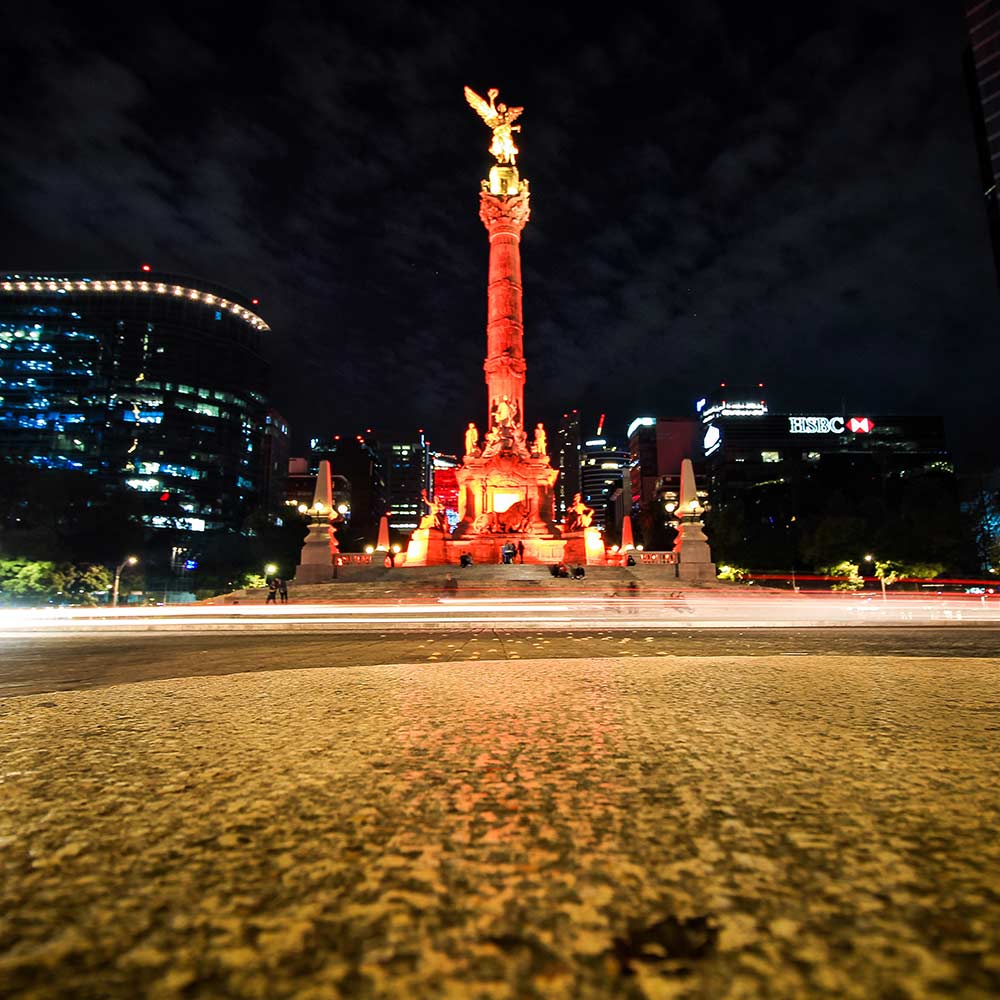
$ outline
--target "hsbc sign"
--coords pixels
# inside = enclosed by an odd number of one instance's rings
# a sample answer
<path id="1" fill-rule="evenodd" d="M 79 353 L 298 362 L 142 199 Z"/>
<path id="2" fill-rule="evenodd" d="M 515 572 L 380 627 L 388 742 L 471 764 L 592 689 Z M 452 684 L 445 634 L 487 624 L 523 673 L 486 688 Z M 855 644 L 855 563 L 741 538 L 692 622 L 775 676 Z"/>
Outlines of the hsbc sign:
<path id="1" fill-rule="evenodd" d="M 789 416 L 789 432 L 795 434 L 841 434 L 845 432 L 865 434 L 870 433 L 875 426 L 869 417 L 851 417 Z"/>

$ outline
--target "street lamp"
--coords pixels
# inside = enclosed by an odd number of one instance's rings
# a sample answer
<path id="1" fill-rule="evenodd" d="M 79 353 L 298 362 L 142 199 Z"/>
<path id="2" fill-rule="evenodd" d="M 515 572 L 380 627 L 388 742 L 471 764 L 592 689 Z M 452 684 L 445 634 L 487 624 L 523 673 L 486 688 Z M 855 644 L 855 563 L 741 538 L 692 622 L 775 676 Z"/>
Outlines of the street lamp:
<path id="1" fill-rule="evenodd" d="M 269 577 L 273 576 L 277 573 L 278 569 L 277 565 L 273 563 L 268 563 L 265 567 L 265 575 Z"/>
<path id="2" fill-rule="evenodd" d="M 138 558 L 134 556 L 128 556 L 121 564 L 117 566 L 114 577 L 112 596 L 112 606 L 117 608 L 119 599 L 120 577 L 125 567 L 137 564 Z"/>
<path id="3" fill-rule="evenodd" d="M 880 581 L 883 601 L 887 601 L 885 570 L 888 564 L 879 567 L 877 563 L 875 563 L 876 569 L 876 574 Z M 864 557 L 865 561 L 870 563 L 874 562 L 874 558 L 872 554 L 866 554 Z"/>

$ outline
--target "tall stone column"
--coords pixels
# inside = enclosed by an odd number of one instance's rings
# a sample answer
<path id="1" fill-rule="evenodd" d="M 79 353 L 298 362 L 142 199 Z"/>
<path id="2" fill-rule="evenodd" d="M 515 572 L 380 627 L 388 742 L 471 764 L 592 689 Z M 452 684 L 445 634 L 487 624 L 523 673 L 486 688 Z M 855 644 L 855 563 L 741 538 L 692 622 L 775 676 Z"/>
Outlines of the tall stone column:
<path id="1" fill-rule="evenodd" d="M 516 168 L 509 165 L 496 165 L 491 169 L 489 182 L 484 181 L 480 197 L 480 217 L 489 234 L 490 248 L 488 289 L 487 352 L 484 369 L 488 393 L 489 427 L 506 396 L 513 410 L 517 429 L 524 430 L 523 400 L 526 366 L 523 353 L 523 334 L 520 235 L 530 216 L 528 181 L 519 178 Z"/>

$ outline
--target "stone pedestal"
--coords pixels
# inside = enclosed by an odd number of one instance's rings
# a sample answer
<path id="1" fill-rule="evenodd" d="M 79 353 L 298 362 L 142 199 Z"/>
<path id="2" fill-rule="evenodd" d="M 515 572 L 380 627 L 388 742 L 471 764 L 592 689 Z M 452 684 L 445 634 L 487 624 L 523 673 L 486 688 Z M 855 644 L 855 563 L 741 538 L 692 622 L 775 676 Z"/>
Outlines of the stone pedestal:
<path id="1" fill-rule="evenodd" d="M 404 565 L 408 567 L 415 566 L 442 565 L 449 562 L 446 543 L 446 534 L 438 528 L 421 527 L 414 530 L 411 534 L 407 549 Z"/>
<path id="2" fill-rule="evenodd" d="M 554 486 L 559 471 L 551 467 L 547 456 L 524 456 L 512 451 L 489 456 L 467 456 L 456 474 L 459 490 L 458 507 L 459 523 L 455 532 L 456 539 L 476 534 L 521 534 L 554 536 Z"/>
<path id="3" fill-rule="evenodd" d="M 589 566 L 606 565 L 606 550 L 601 533 L 596 527 L 589 527 L 582 530 L 564 533 L 563 538 L 564 547 L 562 557 L 563 561 L 569 565 L 579 564 Z"/>
<path id="4" fill-rule="evenodd" d="M 294 579 L 296 584 L 331 582 L 334 577 L 334 569 L 333 560 L 335 556 L 331 551 L 331 543 L 332 527 L 328 521 L 310 525 L 309 533 L 302 548 L 299 565 L 296 569 Z"/>

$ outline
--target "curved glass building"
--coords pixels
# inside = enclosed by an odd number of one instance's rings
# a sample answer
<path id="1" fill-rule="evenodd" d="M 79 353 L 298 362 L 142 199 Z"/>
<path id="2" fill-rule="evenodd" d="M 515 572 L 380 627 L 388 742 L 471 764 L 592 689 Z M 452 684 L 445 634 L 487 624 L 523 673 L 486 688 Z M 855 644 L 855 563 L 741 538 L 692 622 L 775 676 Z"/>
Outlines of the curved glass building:
<path id="1" fill-rule="evenodd" d="M 254 303 L 235 292 L 192 277 L 143 273 L 59 274 L 0 274 L 0 461 L 81 470 L 144 496 L 144 518 L 151 527 L 198 531 L 237 526 L 248 510 L 262 502 L 264 468 L 261 453 L 266 421 L 266 367 L 261 342 L 269 327 L 254 310 Z"/>

